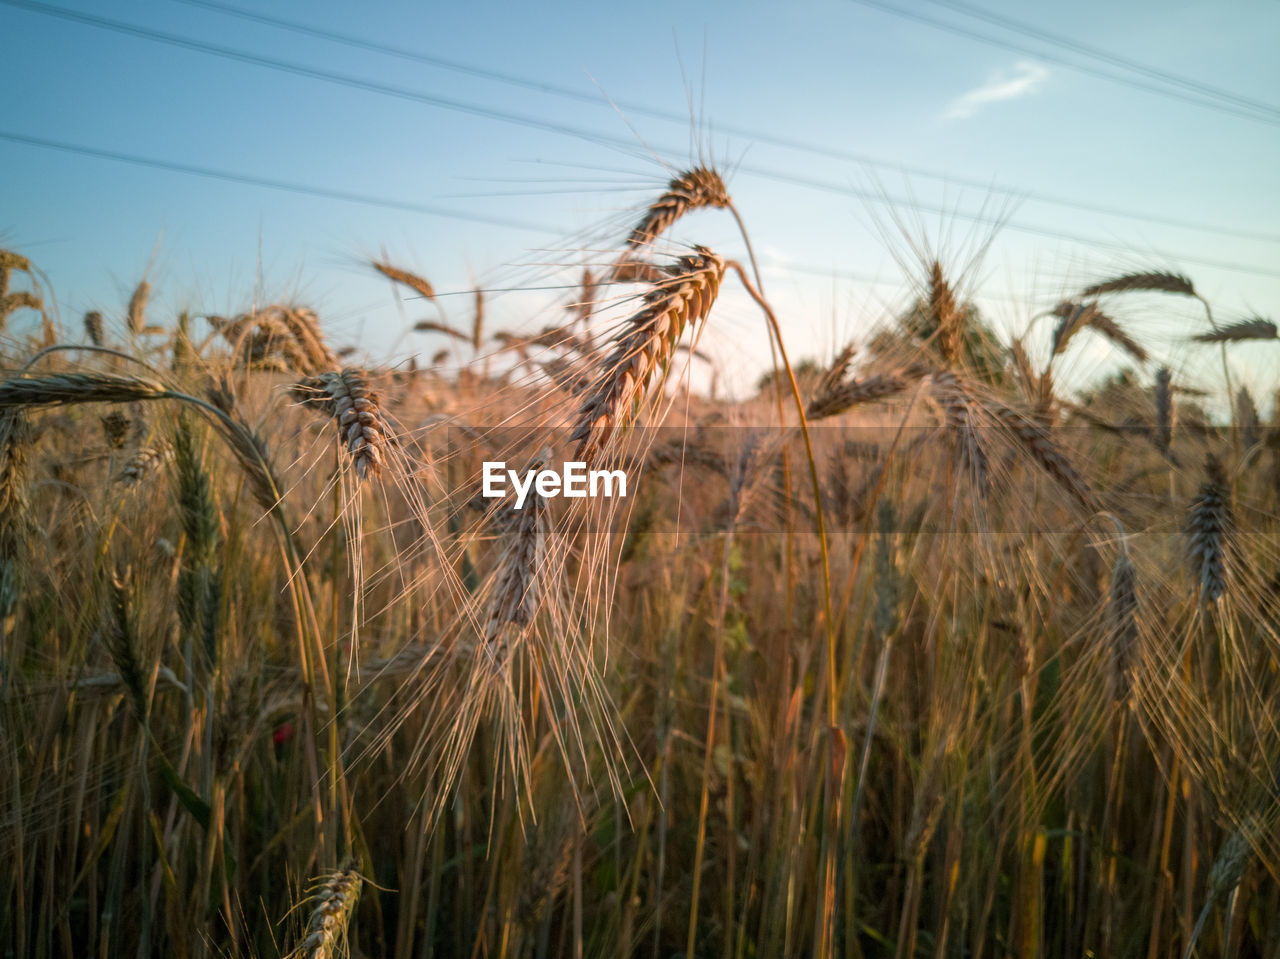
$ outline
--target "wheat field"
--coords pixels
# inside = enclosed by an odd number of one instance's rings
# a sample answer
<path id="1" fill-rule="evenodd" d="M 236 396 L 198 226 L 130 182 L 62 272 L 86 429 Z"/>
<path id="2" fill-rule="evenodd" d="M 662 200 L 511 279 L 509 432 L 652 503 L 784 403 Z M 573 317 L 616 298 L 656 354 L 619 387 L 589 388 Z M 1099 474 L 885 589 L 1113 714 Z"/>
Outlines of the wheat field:
<path id="1" fill-rule="evenodd" d="M 1120 270 L 1026 316 L 1026 337 L 1001 338 L 974 305 L 965 267 L 918 245 L 904 309 L 826 358 L 785 340 L 726 181 L 714 168 L 684 171 L 588 256 L 565 254 L 563 300 L 523 330 L 485 330 L 485 291 L 445 314 L 429 280 L 384 258 L 368 263 L 427 316 L 410 327 L 424 358 L 379 365 L 330 343 L 321 303 L 252 304 L 236 315 L 157 315 L 144 279 L 128 301 L 67 321 L 29 258 L 0 252 L 0 811 L 0 954 L 17 957 L 220 956 L 1069 957 L 1280 956 L 1280 424 L 1232 374 L 1233 350 L 1278 350 L 1276 326 L 1264 317 L 1220 317 L 1180 273 Z M 699 345 L 732 298 L 776 360 L 754 394 L 728 399 L 690 385 L 691 369 L 716 363 Z M 533 493 L 525 508 L 480 494 L 483 463 L 501 460 L 517 471 L 573 460 L 626 473 L 626 498 L 574 500 Z M 1177 301 L 1197 319 L 1175 335 L 1206 372 L 1186 375 L 1126 323 L 1134 303 Z M 1059 386 L 1062 370 L 1085 341 L 1108 345 L 1120 373 L 1083 392 Z M 677 244 L 669 232 L 693 213 L 742 228 L 735 251 Z"/>

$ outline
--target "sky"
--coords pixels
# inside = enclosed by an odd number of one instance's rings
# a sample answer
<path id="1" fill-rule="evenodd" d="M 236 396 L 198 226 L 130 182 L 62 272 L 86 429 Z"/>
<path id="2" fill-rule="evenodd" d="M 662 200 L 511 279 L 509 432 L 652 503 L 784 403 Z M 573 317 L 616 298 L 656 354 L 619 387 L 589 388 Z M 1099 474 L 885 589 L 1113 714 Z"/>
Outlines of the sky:
<path id="1" fill-rule="evenodd" d="M 316 308 L 337 346 L 355 346 L 373 363 L 436 353 L 440 337 L 404 332 L 417 319 L 439 319 L 433 305 L 400 297 L 367 264 L 381 254 L 431 280 L 448 319 L 466 326 L 473 286 L 487 289 L 488 327 L 535 330 L 561 316 L 567 267 L 607 261 L 638 212 L 676 172 L 703 161 L 725 168 L 793 356 L 823 357 L 868 332 L 909 301 L 917 248 L 936 253 L 1003 334 L 1048 338 L 1050 321 L 1032 321 L 1071 289 L 1131 269 L 1171 269 L 1189 275 L 1221 319 L 1280 313 L 1280 60 L 1280 6 L 1273 2 L 1024 4 L 1001 0 L 827 0 L 791 3 L 457 4 L 202 0 L 0 0 L 0 79 L 9 95 L 0 124 L 0 245 L 26 254 L 46 276 L 61 322 L 77 333 L 84 311 L 98 308 L 120 330 L 131 289 L 144 275 L 154 286 L 151 321 L 168 323 L 179 311 L 237 313 L 255 302 L 294 300 Z M 701 340 L 733 389 L 747 390 L 769 355 L 763 324 L 742 296 L 728 293 Z M 1141 297 L 1115 310 L 1177 372 L 1218 385 L 1185 340 L 1206 327 L 1200 307 Z M 681 222 L 663 249 L 674 253 L 694 242 L 746 259 L 732 218 L 707 210 Z M 1277 352 L 1253 347 L 1232 352 L 1234 370 L 1264 396 L 1274 390 Z M 1077 345 L 1059 382 L 1087 382 L 1118 363 L 1104 342 Z M 1204 85 L 1231 95 L 1204 106 Z M 1098 52 L 1147 68 L 1141 75 Z"/>

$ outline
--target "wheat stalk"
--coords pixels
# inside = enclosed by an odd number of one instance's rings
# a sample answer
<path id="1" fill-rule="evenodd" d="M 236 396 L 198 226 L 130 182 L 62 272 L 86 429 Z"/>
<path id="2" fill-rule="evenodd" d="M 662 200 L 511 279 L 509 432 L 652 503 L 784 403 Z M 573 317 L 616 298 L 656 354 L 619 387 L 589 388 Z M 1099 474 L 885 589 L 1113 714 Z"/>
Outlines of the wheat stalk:
<path id="1" fill-rule="evenodd" d="M 576 444 L 576 460 L 593 461 L 605 450 L 616 428 L 629 423 L 655 372 L 668 364 L 678 340 L 686 327 L 706 318 L 716 297 L 726 269 L 725 261 L 707 248 L 696 247 L 693 254 L 683 257 L 665 270 L 668 280 L 645 294 L 643 307 L 630 319 L 606 362 L 595 386 L 577 411 L 570 440 Z"/>

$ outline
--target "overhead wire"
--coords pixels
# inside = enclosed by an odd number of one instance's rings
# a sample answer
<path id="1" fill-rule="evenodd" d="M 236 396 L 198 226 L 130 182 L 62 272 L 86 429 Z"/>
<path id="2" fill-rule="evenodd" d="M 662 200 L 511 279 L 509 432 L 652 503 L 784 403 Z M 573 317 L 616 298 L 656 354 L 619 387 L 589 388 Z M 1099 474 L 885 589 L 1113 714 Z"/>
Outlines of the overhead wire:
<path id="1" fill-rule="evenodd" d="M 531 116 L 294 63 L 31 0 L 0 0 L 0 5 L 23 9 L 149 40 L 313 79 L 562 135 L 570 136 L 603 146 L 634 150 L 634 142 Z M 922 203 L 912 198 L 889 195 L 771 169 L 741 164 L 739 172 L 797 186 L 851 196 L 869 202 L 914 209 L 1054 239 L 1120 250 L 1131 249 L 1131 245 L 1034 225 Z M 1280 271 L 1226 260 L 1181 255 L 1152 249 L 1152 255 L 1232 271 L 1271 277 L 1280 276 Z M 302 186 L 284 181 L 219 171 L 216 178 L 245 182 L 342 199 L 354 199 L 356 195 L 341 191 Z M 213 175 L 205 169 L 172 161 L 121 155 L 112 158 L 174 169 L 185 166 L 198 175 Z M 80 144 L 60 144 L 52 148 L 105 156 L 111 152 Z M 375 198 L 374 204 L 384 206 L 397 204 Z M 6 138 L 14 141 L 23 136 L 10 131 Z M 37 138 L 27 136 L 26 141 L 34 144 Z M 432 212 L 424 204 L 420 212 Z"/>
<path id="2" fill-rule="evenodd" d="M 848 161 L 870 167 L 1042 203 L 1127 219 L 1245 239 L 1280 242 L 1280 234 L 1220 226 L 1152 212 L 1134 210 L 976 179 L 914 165 L 888 161 L 868 154 L 786 136 L 767 130 L 718 122 L 717 132 L 812 155 Z M 172 0 L 179 3 L 220 13 L 293 33 L 530 90 L 598 107 L 610 107 L 597 91 L 588 92 L 405 48 L 250 10 L 216 0 Z M 611 104 L 629 114 L 679 124 L 689 124 L 689 116 L 618 97 Z"/>

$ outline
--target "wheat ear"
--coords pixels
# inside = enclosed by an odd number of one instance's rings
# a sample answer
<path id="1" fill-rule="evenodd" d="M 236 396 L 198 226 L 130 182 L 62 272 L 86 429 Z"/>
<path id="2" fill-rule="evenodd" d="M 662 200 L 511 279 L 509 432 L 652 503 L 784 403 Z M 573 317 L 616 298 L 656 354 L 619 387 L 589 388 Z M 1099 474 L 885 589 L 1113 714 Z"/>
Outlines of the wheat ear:
<path id="1" fill-rule="evenodd" d="M 90 311 L 85 313 L 83 321 L 86 335 L 92 344 L 96 346 L 102 346 L 104 341 L 104 326 L 102 314 L 97 311 Z"/>
<path id="2" fill-rule="evenodd" d="M 130 299 L 127 310 L 127 321 L 130 332 L 135 335 L 141 335 L 146 325 L 146 312 L 151 292 L 151 287 L 148 281 L 144 279 L 136 287 Z"/>
<path id="3" fill-rule="evenodd" d="M 354 463 L 359 480 L 380 472 L 385 456 L 385 450 L 390 432 L 383 414 L 378 394 L 371 389 L 365 371 L 348 368 L 340 371 L 332 371 L 302 380 L 293 386 L 293 393 L 304 405 L 321 410 L 336 421 L 341 441 Z"/>
<path id="4" fill-rule="evenodd" d="M 936 331 L 940 351 L 947 362 L 953 365 L 962 361 L 964 353 L 965 315 L 959 304 L 954 291 L 944 275 L 940 262 L 935 259 L 930 266 L 927 306 L 931 328 Z"/>
<path id="5" fill-rule="evenodd" d="M 931 393 L 943 410 L 946 429 L 955 435 L 961 462 L 969 468 L 971 478 L 976 489 L 984 495 L 988 492 L 989 462 L 975 423 L 976 407 L 964 384 L 953 372 L 943 372 L 933 375 L 930 385 Z"/>
<path id="6" fill-rule="evenodd" d="M 318 890 L 309 900 L 314 903 L 304 939 L 291 955 L 297 959 L 331 959 L 346 952 L 346 934 L 359 897 L 363 881 L 357 870 L 357 864 L 353 861 L 322 879 Z"/>
<path id="7" fill-rule="evenodd" d="M 484 648 L 495 667 L 500 667 L 506 660 L 509 650 L 506 639 L 507 625 L 522 631 L 532 624 L 540 602 L 540 575 L 546 562 L 545 503 L 541 495 L 533 491 L 521 510 L 509 509 L 498 514 L 505 529 L 502 536 L 503 550 L 498 567 L 484 634 Z M 550 449 L 545 449 L 530 463 L 529 470 L 535 472 L 543 468 L 552 455 Z"/>
<path id="8" fill-rule="evenodd" d="M 811 399 L 806 409 L 806 415 L 813 420 L 828 418 L 844 412 L 856 406 L 881 400 L 901 392 L 908 384 L 904 378 L 896 374 L 878 374 L 862 380 L 852 380 L 832 385 Z"/>
<path id="9" fill-rule="evenodd" d="M 1204 462 L 1206 478 L 1191 506 L 1188 528 L 1191 554 L 1199 583 L 1199 593 L 1202 602 L 1215 603 L 1226 590 L 1225 543 L 1231 524 L 1230 493 L 1222 466 L 1215 456 L 1209 454 Z"/>
<path id="10" fill-rule="evenodd" d="M 641 219 L 628 236 L 627 243 L 634 250 L 650 244 L 680 218 L 695 210 L 709 207 L 725 209 L 731 202 L 725 183 L 719 173 L 707 167 L 699 167 L 680 174 L 669 182 L 667 190 L 647 208 Z"/>
<path id="11" fill-rule="evenodd" d="M 577 411 L 570 440 L 576 444 L 575 460 L 592 461 L 604 452 L 615 429 L 629 423 L 655 372 L 666 367 L 685 328 L 706 318 L 715 300 L 726 269 L 725 261 L 707 248 L 696 247 L 694 252 L 666 268 L 667 280 L 645 294 L 643 307 L 628 321 L 592 390 Z"/>
<path id="12" fill-rule="evenodd" d="M 435 302 L 435 294 L 432 286 L 427 280 L 411 272 L 397 267 L 386 261 L 373 260 L 371 266 L 392 281 L 411 288 L 429 301 Z"/>
<path id="13" fill-rule="evenodd" d="M 1050 314 L 1060 319 L 1053 335 L 1052 355 L 1061 354 L 1075 333 L 1087 326 L 1106 337 L 1140 363 L 1146 363 L 1148 356 L 1146 350 L 1122 329 L 1114 319 L 1099 309 L 1096 304 L 1064 301 L 1053 308 Z"/>
<path id="14" fill-rule="evenodd" d="M 1090 286 L 1080 291 L 1080 296 L 1086 298 L 1112 293 L 1129 292 L 1163 292 L 1194 297 L 1198 296 L 1191 281 L 1186 277 L 1169 272 L 1154 271 L 1125 274 Z"/>
<path id="15" fill-rule="evenodd" d="M 1273 322 L 1260 317 L 1255 317 L 1233 324 L 1221 327 L 1212 331 L 1194 336 L 1192 341 L 1202 343 L 1219 343 L 1258 340 L 1274 340 L 1278 338 L 1277 325 Z"/>

